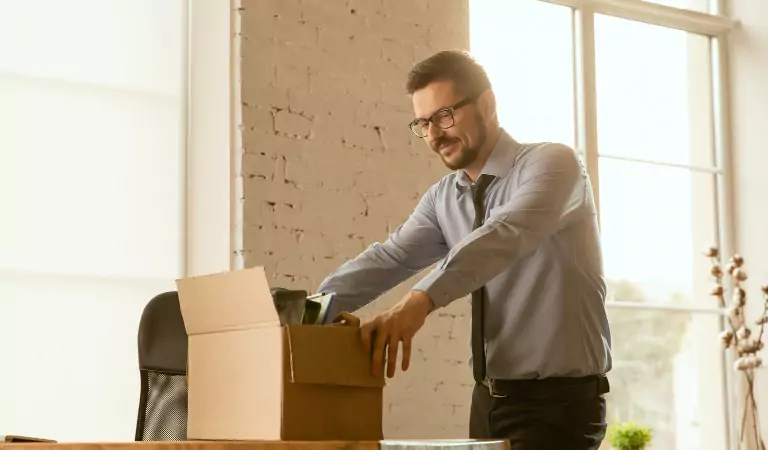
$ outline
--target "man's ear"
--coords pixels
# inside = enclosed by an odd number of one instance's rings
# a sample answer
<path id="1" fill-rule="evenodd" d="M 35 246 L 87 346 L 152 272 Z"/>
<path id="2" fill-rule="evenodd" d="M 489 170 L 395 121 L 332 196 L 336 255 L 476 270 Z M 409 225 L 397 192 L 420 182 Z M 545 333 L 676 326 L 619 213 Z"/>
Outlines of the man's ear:
<path id="1" fill-rule="evenodd" d="M 497 115 L 495 94 L 491 89 L 487 89 L 479 96 L 477 101 L 477 105 L 486 123 L 495 120 Z"/>

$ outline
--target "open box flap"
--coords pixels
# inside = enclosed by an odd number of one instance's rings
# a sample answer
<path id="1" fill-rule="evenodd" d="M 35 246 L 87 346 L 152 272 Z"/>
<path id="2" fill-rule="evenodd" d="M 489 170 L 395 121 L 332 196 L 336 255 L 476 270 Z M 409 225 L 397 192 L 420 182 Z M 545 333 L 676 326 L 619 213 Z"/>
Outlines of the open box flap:
<path id="1" fill-rule="evenodd" d="M 293 325 L 286 327 L 286 338 L 290 359 L 291 381 L 295 383 L 326 384 L 362 387 L 383 387 L 385 383 L 383 375 L 376 377 L 371 372 L 371 360 L 364 350 L 359 333 L 359 328 L 342 326 Z"/>
<path id="2" fill-rule="evenodd" d="M 265 272 L 263 266 L 246 269 L 180 279 L 176 281 L 181 310 L 188 336 L 190 335 L 266 326 L 280 326 L 277 314 L 275 310 Z"/>

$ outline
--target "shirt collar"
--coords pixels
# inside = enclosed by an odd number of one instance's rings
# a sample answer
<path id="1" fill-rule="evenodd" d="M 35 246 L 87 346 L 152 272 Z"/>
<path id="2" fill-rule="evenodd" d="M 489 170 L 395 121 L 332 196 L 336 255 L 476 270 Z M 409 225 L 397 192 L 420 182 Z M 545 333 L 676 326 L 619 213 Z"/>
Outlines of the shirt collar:
<path id="1" fill-rule="evenodd" d="M 498 140 L 494 146 L 491 153 L 480 174 L 485 174 L 492 175 L 496 177 L 503 177 L 508 174 L 511 168 L 513 167 L 521 145 L 516 141 L 501 127 Z M 456 172 L 456 186 L 460 193 L 464 192 L 473 183 L 462 169 Z"/>

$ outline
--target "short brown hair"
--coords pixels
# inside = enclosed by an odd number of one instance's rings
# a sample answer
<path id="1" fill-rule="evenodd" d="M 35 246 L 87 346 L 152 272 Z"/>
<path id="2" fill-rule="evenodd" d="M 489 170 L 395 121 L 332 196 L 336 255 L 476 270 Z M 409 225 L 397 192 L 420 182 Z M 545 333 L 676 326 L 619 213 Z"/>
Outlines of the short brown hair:
<path id="1" fill-rule="evenodd" d="M 435 81 L 452 81 L 458 92 L 464 96 L 471 97 L 476 97 L 492 86 L 484 69 L 468 52 L 461 50 L 445 50 L 437 53 L 416 64 L 409 73 L 406 85 L 407 93 L 412 94 Z"/>

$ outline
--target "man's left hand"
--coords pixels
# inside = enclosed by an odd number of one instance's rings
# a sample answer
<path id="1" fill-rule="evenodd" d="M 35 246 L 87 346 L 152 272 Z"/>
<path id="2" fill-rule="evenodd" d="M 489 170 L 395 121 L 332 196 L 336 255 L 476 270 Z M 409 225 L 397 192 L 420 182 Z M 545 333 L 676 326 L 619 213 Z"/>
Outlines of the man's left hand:
<path id="1" fill-rule="evenodd" d="M 366 353 L 371 354 L 371 347 L 373 347 L 372 362 L 372 373 L 377 376 L 382 373 L 384 362 L 384 356 L 386 350 L 387 370 L 387 377 L 392 378 L 396 370 L 397 358 L 399 343 L 402 342 L 403 349 L 402 358 L 402 370 L 406 371 L 409 366 L 411 354 L 411 346 L 413 337 L 423 325 L 430 311 L 435 307 L 428 294 L 421 291 L 410 291 L 403 299 L 386 312 L 365 323 L 361 327 L 361 336 Z"/>

